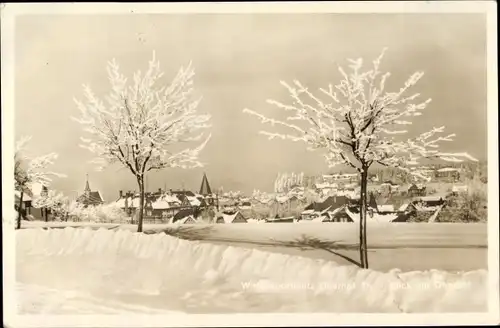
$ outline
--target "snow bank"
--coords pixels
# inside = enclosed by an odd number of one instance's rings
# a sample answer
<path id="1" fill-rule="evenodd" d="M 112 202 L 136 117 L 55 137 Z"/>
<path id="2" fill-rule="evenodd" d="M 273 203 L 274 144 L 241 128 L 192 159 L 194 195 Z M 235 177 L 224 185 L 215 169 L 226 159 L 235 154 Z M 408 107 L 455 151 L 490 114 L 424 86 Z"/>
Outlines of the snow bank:
<path id="1" fill-rule="evenodd" d="M 481 270 L 463 273 L 451 273 L 435 271 L 401 273 L 397 270 L 386 273 L 369 270 L 362 270 L 353 266 L 339 266 L 333 262 L 241 248 L 186 241 L 162 234 L 148 235 L 121 230 L 116 231 L 66 228 L 45 230 L 39 229 L 28 229 L 17 231 L 17 278 L 20 283 L 37 285 L 58 290 L 70 290 L 87 293 L 96 298 L 130 303 L 151 308 L 198 313 L 217 312 L 439 312 L 474 312 L 487 310 L 487 271 Z"/>

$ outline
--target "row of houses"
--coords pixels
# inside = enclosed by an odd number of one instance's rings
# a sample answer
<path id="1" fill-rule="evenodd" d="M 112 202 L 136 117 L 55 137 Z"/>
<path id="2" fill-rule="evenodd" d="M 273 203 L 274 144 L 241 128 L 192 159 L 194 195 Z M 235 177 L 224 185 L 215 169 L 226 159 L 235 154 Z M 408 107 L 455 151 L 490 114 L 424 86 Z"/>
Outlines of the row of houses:
<path id="1" fill-rule="evenodd" d="M 40 184 L 34 184 L 30 190 L 23 191 L 23 203 L 21 209 L 21 215 L 24 220 L 42 220 L 49 221 L 52 217 L 52 212 L 50 208 L 40 208 L 35 206 L 33 202 L 34 198 L 47 196 L 48 192 L 48 187 Z M 83 193 L 75 198 L 76 202 L 83 204 L 85 206 L 94 206 L 103 204 L 104 200 L 100 192 L 96 190 L 91 190 L 87 174 L 87 177 L 85 187 Z M 15 197 L 15 210 L 18 211 L 20 203 L 20 192 L 16 190 L 14 191 Z"/>
<path id="2" fill-rule="evenodd" d="M 218 206 L 218 197 L 212 193 L 212 190 L 208 181 L 206 174 L 204 174 L 202 180 L 199 193 L 195 193 L 188 190 L 163 190 L 160 188 L 155 192 L 146 192 L 144 202 L 144 216 L 145 220 L 159 220 L 173 223 L 180 220 L 188 220 L 189 216 L 195 219 L 204 211 L 207 211 L 214 207 Z M 137 214 L 140 207 L 140 193 L 119 191 L 119 198 L 113 203 L 118 207 L 122 209 L 129 217 L 134 218 Z"/>
<path id="3" fill-rule="evenodd" d="M 446 204 L 446 197 L 442 196 L 434 196 L 418 197 L 403 205 L 399 209 L 395 209 L 392 205 L 378 205 L 373 193 L 369 196 L 368 209 L 368 221 L 379 222 L 407 222 L 410 218 L 418 213 L 428 213 L 431 221 L 435 220 L 439 212 Z M 301 214 L 301 220 L 305 222 L 355 222 L 359 220 L 360 210 L 360 200 L 351 198 L 344 196 L 331 196 L 320 202 L 314 202 L 307 206 Z"/>

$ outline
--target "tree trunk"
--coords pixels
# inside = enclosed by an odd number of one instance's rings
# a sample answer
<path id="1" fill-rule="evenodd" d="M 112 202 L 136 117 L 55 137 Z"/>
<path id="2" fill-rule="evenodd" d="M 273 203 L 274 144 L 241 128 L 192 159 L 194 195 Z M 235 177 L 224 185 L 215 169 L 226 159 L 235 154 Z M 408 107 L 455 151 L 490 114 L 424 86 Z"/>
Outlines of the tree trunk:
<path id="1" fill-rule="evenodd" d="M 145 191 L 144 188 L 144 177 L 142 176 L 138 176 L 137 179 L 139 187 L 140 196 L 140 200 L 138 218 L 138 228 L 137 232 L 142 232 L 143 230 L 143 226 L 144 206 Z"/>
<path id="2" fill-rule="evenodd" d="M 45 213 L 45 222 L 48 222 L 48 209 L 47 208 L 43 208 L 43 210 Z"/>
<path id="3" fill-rule="evenodd" d="M 17 220 L 16 229 L 20 229 L 21 227 L 22 210 L 23 200 L 24 193 L 23 190 L 21 190 L 20 195 L 20 199 L 18 209 L 18 215 Z"/>
<path id="4" fill-rule="evenodd" d="M 368 268 L 367 242 L 367 231 L 366 227 L 367 223 L 367 186 L 368 178 L 367 180 L 368 175 L 367 168 L 363 168 L 361 175 L 361 180 L 360 211 L 359 241 L 360 243 L 359 247 L 360 255 L 360 263 L 362 268 Z"/>

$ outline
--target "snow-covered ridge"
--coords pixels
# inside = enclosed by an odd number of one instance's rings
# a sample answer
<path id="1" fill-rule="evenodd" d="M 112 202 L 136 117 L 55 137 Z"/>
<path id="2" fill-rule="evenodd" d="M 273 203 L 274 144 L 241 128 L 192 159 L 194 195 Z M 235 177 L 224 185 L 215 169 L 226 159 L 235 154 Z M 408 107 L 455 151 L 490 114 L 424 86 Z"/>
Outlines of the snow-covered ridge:
<path id="1" fill-rule="evenodd" d="M 339 266 L 333 262 L 241 248 L 186 241 L 162 234 L 148 235 L 122 230 L 116 231 L 66 228 L 49 230 L 27 229 L 17 231 L 17 275 L 19 282 L 59 289 L 85 291 L 96 297 L 118 299 L 134 295 L 141 300 L 139 304 L 190 312 L 205 311 L 222 312 L 391 312 L 474 312 L 487 310 L 487 271 L 483 270 L 461 273 L 434 271 L 401 273 L 396 270 L 386 273 L 369 270 L 362 270 L 353 266 Z"/>

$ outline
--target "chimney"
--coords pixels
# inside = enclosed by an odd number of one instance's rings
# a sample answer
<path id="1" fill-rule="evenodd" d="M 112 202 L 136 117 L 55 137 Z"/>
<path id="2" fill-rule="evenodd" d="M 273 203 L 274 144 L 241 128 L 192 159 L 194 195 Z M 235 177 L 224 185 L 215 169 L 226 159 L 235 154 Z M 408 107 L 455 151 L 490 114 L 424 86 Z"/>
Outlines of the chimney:
<path id="1" fill-rule="evenodd" d="M 122 198 L 123 196 L 123 192 L 121 189 L 119 192 L 119 197 Z"/>

